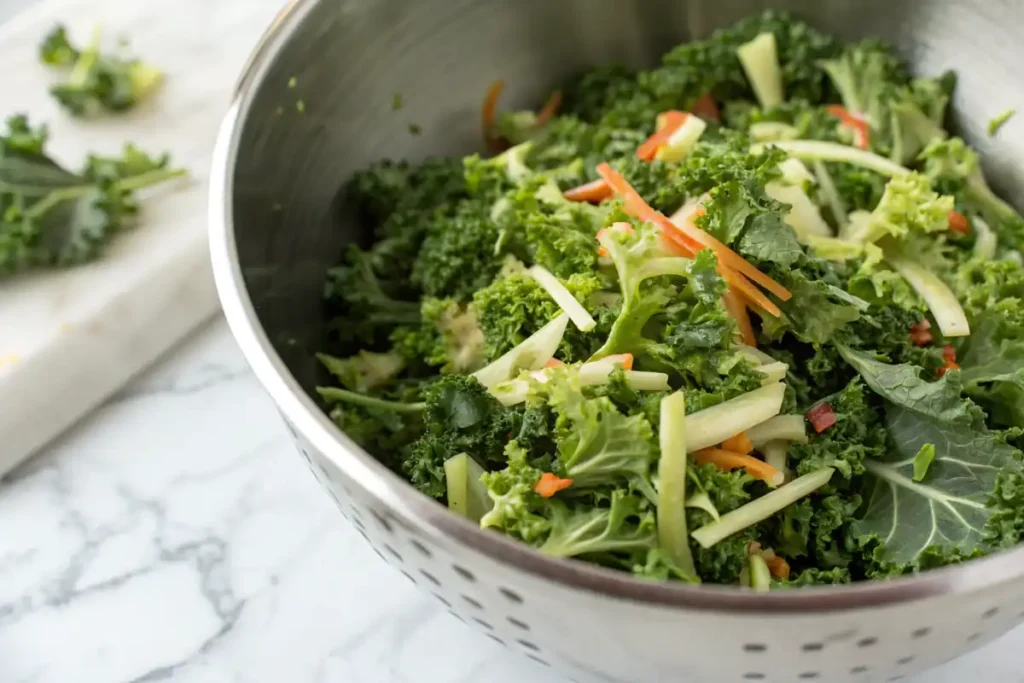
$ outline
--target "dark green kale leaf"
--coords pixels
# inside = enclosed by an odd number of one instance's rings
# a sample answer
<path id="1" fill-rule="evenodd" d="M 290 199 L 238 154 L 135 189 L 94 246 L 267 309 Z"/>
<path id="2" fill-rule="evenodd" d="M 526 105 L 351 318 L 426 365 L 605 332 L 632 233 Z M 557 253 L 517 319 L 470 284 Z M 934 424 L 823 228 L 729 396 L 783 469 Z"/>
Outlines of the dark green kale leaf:
<path id="1" fill-rule="evenodd" d="M 405 161 L 382 160 L 355 174 L 347 186 L 348 195 L 360 214 L 378 223 L 383 223 L 391 214 L 408 211 L 430 212 L 443 205 L 465 196 L 465 174 L 462 159 L 436 159 L 432 158 L 415 165 Z M 422 222 L 422 214 L 416 213 L 417 218 Z"/>
<path id="2" fill-rule="evenodd" d="M 474 292 L 488 285 L 501 270 L 505 252 L 499 246 L 500 229 L 490 215 L 491 203 L 484 201 L 468 201 L 458 204 L 452 215 L 438 215 L 427 227 L 426 234 L 412 269 L 412 282 L 429 296 L 455 298 L 463 301 L 471 298 Z"/>
<path id="3" fill-rule="evenodd" d="M 100 53 L 100 32 L 95 32 L 89 45 L 83 50 L 79 50 L 70 43 L 64 26 L 58 25 L 44 39 L 40 47 L 40 59 L 47 65 L 69 69 L 67 80 L 52 87 L 50 92 L 68 112 L 75 116 L 89 116 L 104 112 L 119 112 L 131 109 L 154 92 L 163 80 L 162 71 L 141 60 Z"/>
<path id="4" fill-rule="evenodd" d="M 126 146 L 122 157 L 107 158 L 90 156 L 83 171 L 76 173 L 66 170 L 45 154 L 46 128 L 33 129 L 23 115 L 8 118 L 8 131 L 0 137 L 0 275 L 40 266 L 70 266 L 90 261 L 101 255 L 115 235 L 129 225 L 139 210 L 136 191 L 185 174 L 184 170 L 170 169 L 168 157 L 151 158 L 130 144 Z"/>
<path id="5" fill-rule="evenodd" d="M 505 446 L 520 430 L 522 413 L 504 408 L 474 377 L 454 374 L 442 377 L 425 389 L 426 404 L 422 417 L 426 432 L 408 448 L 401 466 L 404 473 L 417 488 L 431 497 L 444 498 L 446 491 L 443 465 L 447 459 L 463 452 L 468 454 L 486 469 L 494 469 L 505 465 L 504 452 Z"/>

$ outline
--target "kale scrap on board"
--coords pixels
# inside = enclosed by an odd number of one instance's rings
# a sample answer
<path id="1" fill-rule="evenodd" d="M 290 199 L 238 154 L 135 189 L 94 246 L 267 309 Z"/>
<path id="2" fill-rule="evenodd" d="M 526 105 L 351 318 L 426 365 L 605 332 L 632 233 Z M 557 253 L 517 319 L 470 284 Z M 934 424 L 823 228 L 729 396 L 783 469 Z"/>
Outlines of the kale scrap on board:
<path id="1" fill-rule="evenodd" d="M 171 168 L 168 156 L 152 157 L 128 143 L 119 157 L 88 156 L 82 170 L 74 172 L 63 167 L 47 154 L 48 131 L 45 126 L 33 127 L 25 116 L 17 115 L 7 119 L 7 130 L 0 135 L 0 276 L 38 267 L 77 265 L 96 259 L 107 249 L 113 237 L 131 225 L 140 209 L 136 196 L 137 191 L 185 174 L 184 170 Z"/>
<path id="2" fill-rule="evenodd" d="M 699 198 L 704 210 L 694 222 L 792 293 L 776 317 L 754 306 L 753 329 L 760 352 L 787 365 L 783 413 L 798 414 L 825 406 L 835 420 L 784 448 L 791 477 L 834 469 L 828 483 L 791 506 L 706 548 L 690 539 L 693 570 L 702 582 L 742 582 L 753 548 L 765 548 L 787 559 L 789 575 L 776 577 L 772 590 L 894 576 L 958 562 L 1016 544 L 1024 532 L 1024 436 L 1024 269 L 1020 252 L 1024 219 L 988 188 L 975 151 L 945 128 L 955 77 L 916 78 L 894 51 L 872 39 L 845 45 L 784 13 L 769 11 L 672 50 L 652 69 L 599 65 L 563 83 L 561 111 L 541 126 L 532 110 L 500 114 L 495 128 L 512 147 L 496 156 L 378 163 L 354 176 L 347 189 L 366 238 L 348 247 L 326 280 L 325 304 L 332 319 L 323 364 L 338 386 L 321 389 L 331 416 L 341 429 L 430 497 L 447 499 L 445 462 L 465 452 L 481 470 L 489 509 L 479 522 L 556 557 L 572 557 L 655 580 L 694 580 L 658 542 L 658 511 L 661 390 L 637 390 L 620 369 L 599 386 L 583 386 L 573 368 L 549 368 L 519 403 L 505 405 L 469 375 L 523 344 L 563 311 L 528 269 L 541 265 L 595 319 L 587 332 L 570 322 L 554 357 L 569 364 L 629 353 L 637 371 L 664 373 L 672 390 L 683 390 L 687 415 L 761 388 L 764 376 L 736 344 L 738 327 L 721 302 L 727 286 L 711 249 L 686 259 L 666 251 L 657 230 L 629 215 L 621 198 L 571 203 L 562 192 L 598 178 L 596 166 L 605 161 L 666 217 Z M 861 121 L 866 151 L 913 171 L 894 178 L 850 161 L 807 161 L 799 186 L 834 237 L 856 236 L 859 246 L 809 239 L 778 187 L 794 183 L 787 153 L 757 142 L 796 139 L 849 145 L 859 142 L 836 108 Z M 690 532 L 767 494 L 769 486 L 740 469 L 726 471 L 689 461 L 686 521 Z M 884 257 L 895 252 L 915 254 L 958 299 L 971 328 L 969 337 L 943 337 L 930 305 Z M 681 161 L 641 161 L 635 154 L 665 110 L 695 108 L 708 126 Z M 758 103 L 736 49 L 766 31 L 774 36 L 786 101 L 769 107 Z M 543 474 L 573 484 L 548 498 L 535 489 Z M 951 211 L 964 215 L 967 234 L 951 233 Z"/>

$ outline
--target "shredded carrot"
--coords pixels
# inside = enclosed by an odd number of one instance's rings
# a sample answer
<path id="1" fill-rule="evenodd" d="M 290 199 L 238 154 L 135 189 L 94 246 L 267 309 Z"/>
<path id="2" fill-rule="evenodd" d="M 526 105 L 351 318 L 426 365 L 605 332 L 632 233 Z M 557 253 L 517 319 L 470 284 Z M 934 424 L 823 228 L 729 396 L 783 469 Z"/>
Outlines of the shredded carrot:
<path id="1" fill-rule="evenodd" d="M 748 278 L 761 286 L 784 301 L 789 300 L 792 295 L 787 289 L 764 274 L 715 237 L 701 229 L 692 220 L 684 222 L 680 225 L 673 224 L 679 230 L 696 241 L 713 250 L 723 264 Z M 694 217 L 704 215 L 705 211 L 702 207 L 694 212 Z"/>
<path id="2" fill-rule="evenodd" d="M 497 108 L 497 104 L 504 86 L 504 81 L 500 79 L 493 82 L 488 89 L 482 107 L 482 123 L 484 139 L 488 146 L 493 149 L 500 149 L 502 145 L 501 141 L 495 136 L 494 132 Z"/>
<path id="3" fill-rule="evenodd" d="M 723 301 L 726 309 L 730 315 L 736 322 L 744 343 L 748 345 L 756 348 L 756 339 L 747 308 L 746 304 L 741 295 L 737 294 L 733 289 L 727 289 L 723 296 Z"/>
<path id="4" fill-rule="evenodd" d="M 965 235 L 970 234 L 970 226 L 967 217 L 962 213 L 955 211 L 950 211 L 948 215 L 948 225 L 950 229 L 958 233 Z"/>
<path id="5" fill-rule="evenodd" d="M 719 263 L 718 271 L 732 289 L 743 295 L 747 300 L 765 312 L 775 317 L 781 317 L 781 309 L 769 299 L 748 280 L 741 274 Z"/>
<path id="6" fill-rule="evenodd" d="M 600 360 L 616 363 L 620 365 L 626 370 L 632 370 L 634 359 L 633 355 L 629 353 L 622 354 L 608 355 Z"/>
<path id="7" fill-rule="evenodd" d="M 859 115 L 850 112 L 845 108 L 840 105 L 831 105 L 827 107 L 828 112 L 840 119 L 842 125 L 852 130 L 854 137 L 854 145 L 862 149 L 868 149 L 870 142 L 870 128 L 867 122 Z"/>
<path id="8" fill-rule="evenodd" d="M 943 377 L 950 369 L 959 369 L 960 367 L 956 360 L 956 352 L 954 348 L 948 344 L 943 346 L 942 351 L 942 355 L 945 362 L 944 366 L 937 369 L 936 373 L 938 377 Z"/>
<path id="9" fill-rule="evenodd" d="M 700 465 L 710 463 L 723 470 L 730 470 L 742 468 L 753 477 L 764 481 L 773 485 L 777 485 L 783 481 L 784 475 L 779 470 L 763 461 L 749 455 L 734 452 L 716 448 L 709 448 L 694 452 L 693 456 Z"/>
<path id="10" fill-rule="evenodd" d="M 649 161 L 653 160 L 659 148 L 666 144 L 671 136 L 684 124 L 689 117 L 689 113 L 673 110 L 663 113 L 663 123 L 654 134 L 638 147 L 636 154 L 637 158 L 644 161 Z"/>
<path id="11" fill-rule="evenodd" d="M 754 450 L 753 444 L 744 431 L 728 439 L 721 444 L 721 449 L 732 452 L 748 455 Z"/>
<path id="12" fill-rule="evenodd" d="M 789 578 L 790 574 L 790 567 L 785 559 L 776 555 L 771 560 L 766 559 L 769 570 L 774 577 L 785 580 Z"/>
<path id="13" fill-rule="evenodd" d="M 613 191 L 606 181 L 602 178 L 568 190 L 564 194 L 566 199 L 572 201 L 598 203 L 613 196 Z"/>
<path id="14" fill-rule="evenodd" d="M 555 358 L 551 358 L 545 363 L 544 368 L 553 368 L 560 367 L 564 366 L 564 362 L 560 361 L 561 360 Z"/>
<path id="15" fill-rule="evenodd" d="M 573 483 L 573 479 L 563 479 L 552 473 L 546 471 L 541 477 L 534 486 L 534 491 L 544 498 L 551 498 L 558 492 L 567 488 Z"/>
<path id="16" fill-rule="evenodd" d="M 557 114 L 562 102 L 563 97 L 561 91 L 555 90 L 537 113 L 535 125 L 540 127 Z"/>
<path id="17" fill-rule="evenodd" d="M 702 118 L 716 122 L 720 122 L 720 113 L 717 103 L 710 93 L 705 93 L 696 100 L 690 108 L 692 113 Z"/>

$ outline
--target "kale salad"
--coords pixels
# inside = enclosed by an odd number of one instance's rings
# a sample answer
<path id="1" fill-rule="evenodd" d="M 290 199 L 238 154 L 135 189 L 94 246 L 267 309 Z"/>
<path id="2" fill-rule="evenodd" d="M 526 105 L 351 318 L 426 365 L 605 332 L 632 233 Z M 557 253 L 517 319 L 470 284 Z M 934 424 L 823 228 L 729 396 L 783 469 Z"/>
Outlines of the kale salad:
<path id="1" fill-rule="evenodd" d="M 945 126 L 955 76 L 916 78 L 893 51 L 873 39 L 846 45 L 787 15 L 771 11 L 670 51 L 652 71 L 602 65 L 577 75 L 536 111 L 499 111 L 500 82 L 491 87 L 482 106 L 485 137 L 494 154 L 410 163 L 385 160 L 356 175 L 346 191 L 370 229 L 370 240 L 348 247 L 327 278 L 325 297 L 332 321 L 321 362 L 334 380 L 318 390 L 337 427 L 421 491 L 490 531 L 507 535 L 548 555 L 593 563 L 650 579 L 742 585 L 759 590 L 893 577 L 978 557 L 1019 543 L 1024 527 L 1024 304 L 1024 269 L 1020 252 L 1024 219 L 988 188 L 976 153 Z"/>

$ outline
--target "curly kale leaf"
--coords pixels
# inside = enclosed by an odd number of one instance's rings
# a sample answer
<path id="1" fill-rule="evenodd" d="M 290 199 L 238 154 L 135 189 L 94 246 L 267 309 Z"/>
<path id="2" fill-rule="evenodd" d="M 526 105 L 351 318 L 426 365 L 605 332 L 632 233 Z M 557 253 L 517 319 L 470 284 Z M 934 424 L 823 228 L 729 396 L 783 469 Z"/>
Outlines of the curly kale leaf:
<path id="1" fill-rule="evenodd" d="M 151 158 L 132 145 L 127 145 L 121 157 L 89 157 L 84 169 L 77 173 L 66 170 L 46 154 L 47 133 L 45 127 L 34 129 L 24 116 L 14 116 L 7 120 L 7 131 L 0 136 L 0 275 L 40 266 L 70 266 L 94 260 L 106 250 L 114 236 L 129 226 L 140 210 L 135 192 L 153 185 L 183 175 L 185 171 L 169 168 L 168 157 Z"/>
<path id="2" fill-rule="evenodd" d="M 102 112 L 120 112 L 133 108 L 157 89 L 163 79 L 162 71 L 141 60 L 100 53 L 100 32 L 95 32 L 91 41 L 84 49 L 80 50 L 71 44 L 64 26 L 58 25 L 44 39 L 40 47 L 40 60 L 52 66 L 70 69 L 66 80 L 52 87 L 51 93 L 64 109 L 75 116 L 89 116 Z"/>
<path id="3" fill-rule="evenodd" d="M 503 407 L 474 377 L 463 375 L 445 375 L 425 389 L 426 406 L 422 418 L 426 431 L 420 439 L 410 446 L 402 464 L 402 470 L 414 485 L 424 493 L 436 498 L 443 498 L 445 494 L 444 461 L 459 453 L 467 453 L 487 470 L 505 465 L 503 454 L 506 445 L 521 428 L 521 414 Z"/>

